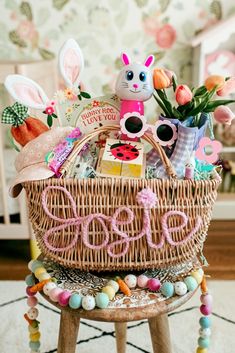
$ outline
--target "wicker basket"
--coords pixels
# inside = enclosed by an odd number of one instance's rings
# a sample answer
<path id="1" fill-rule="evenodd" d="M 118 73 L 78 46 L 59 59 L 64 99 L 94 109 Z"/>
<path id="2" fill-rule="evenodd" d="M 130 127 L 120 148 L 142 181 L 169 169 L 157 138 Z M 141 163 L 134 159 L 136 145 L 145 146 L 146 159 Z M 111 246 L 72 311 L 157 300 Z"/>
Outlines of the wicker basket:
<path id="1" fill-rule="evenodd" d="M 137 270 L 161 267 L 177 264 L 190 260 L 199 255 L 203 247 L 211 217 L 212 208 L 217 196 L 217 189 L 220 183 L 220 179 L 198 181 L 192 180 L 176 180 L 175 174 L 171 164 L 160 145 L 154 141 L 152 137 L 146 133 L 143 138 L 154 146 L 160 156 L 170 179 L 130 179 L 118 178 L 74 179 L 59 179 L 53 178 L 41 181 L 27 182 L 23 185 L 26 191 L 30 218 L 38 243 L 43 255 L 63 265 L 84 270 L 108 271 L 119 270 Z M 143 213 L 148 212 L 151 229 L 149 236 L 153 244 L 160 244 L 163 232 L 162 216 L 168 211 L 175 211 L 184 212 L 188 218 L 188 223 L 181 227 L 182 217 L 176 213 L 169 217 L 167 223 L 168 227 L 178 227 L 178 230 L 171 230 L 172 243 L 166 241 L 158 247 L 150 246 L 146 234 L 132 241 L 133 237 L 140 233 L 143 226 Z M 133 211 L 134 218 L 131 222 L 118 225 L 118 229 L 128 236 L 128 247 L 126 240 L 121 243 L 116 241 L 123 240 L 122 234 L 115 232 L 109 221 L 119 206 L 127 207 Z M 155 207 L 147 208 L 137 202 L 136 196 L 143 188 L 150 188 L 157 197 L 157 203 Z M 76 145 L 67 162 L 69 164 L 85 144 L 105 128 L 101 128 L 88 135 Z M 100 247 L 108 236 L 108 244 L 118 242 L 113 249 L 114 256 L 110 256 L 106 246 Z M 97 218 L 87 226 L 88 215 L 95 213 L 106 215 L 101 220 Z M 125 211 L 118 215 L 118 222 L 128 219 Z M 191 236 L 186 239 L 193 228 L 200 218 L 198 228 Z M 104 129 L 111 131 L 117 130 L 118 126 L 112 126 Z M 126 246 L 127 248 L 125 254 L 118 256 Z M 103 224 L 106 224 L 107 235 L 104 231 Z M 79 219 L 84 219 L 83 223 L 79 223 Z M 87 242 L 92 245 L 87 247 Z M 85 227 L 87 232 L 85 237 Z"/>

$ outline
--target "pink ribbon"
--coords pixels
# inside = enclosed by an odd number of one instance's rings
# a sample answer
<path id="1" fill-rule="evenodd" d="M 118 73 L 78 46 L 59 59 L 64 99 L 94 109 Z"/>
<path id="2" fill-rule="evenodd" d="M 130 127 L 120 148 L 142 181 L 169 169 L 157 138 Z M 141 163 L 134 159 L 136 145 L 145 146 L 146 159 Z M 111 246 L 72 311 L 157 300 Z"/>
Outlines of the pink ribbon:
<path id="1" fill-rule="evenodd" d="M 56 252 L 62 252 L 72 249 L 76 244 L 81 233 L 81 238 L 85 246 L 94 250 L 100 250 L 105 247 L 110 257 L 115 258 L 123 256 L 128 252 L 130 243 L 139 239 L 146 235 L 147 242 L 150 248 L 159 249 L 163 247 L 165 240 L 172 246 L 175 246 L 184 244 L 192 238 L 195 233 L 199 230 L 202 220 L 199 216 L 196 219 L 195 227 L 191 231 L 183 240 L 177 242 L 173 241 L 171 234 L 175 232 L 180 231 L 187 225 L 188 218 L 184 212 L 178 211 L 169 211 L 164 214 L 161 219 L 162 229 L 163 230 L 158 244 L 154 244 L 152 240 L 150 216 L 150 209 L 154 207 L 154 202 L 156 195 L 149 189 L 144 189 L 139 193 L 137 195 L 137 200 L 143 208 L 143 223 L 142 230 L 136 236 L 130 237 L 124 232 L 119 229 L 119 226 L 128 225 L 134 220 L 134 214 L 132 210 L 125 206 L 119 207 L 112 216 L 107 216 L 101 213 L 97 213 L 82 217 L 77 215 L 77 211 L 76 204 L 71 194 L 66 188 L 59 186 L 47 186 L 42 193 L 42 205 L 45 212 L 49 218 L 60 223 L 60 225 L 51 228 L 45 233 L 43 238 L 46 246 L 49 250 Z M 68 199 L 70 201 L 73 217 L 67 219 L 58 217 L 52 214 L 48 208 L 48 192 L 51 190 L 61 190 Z M 50 235 L 54 234 L 71 226 L 75 226 L 75 230 L 72 241 L 67 246 L 58 248 L 50 244 L 49 239 Z M 97 245 L 91 244 L 89 240 L 89 227 L 92 221 L 97 220 L 102 227 L 104 236 L 101 244 Z M 168 218 L 175 215 L 181 217 L 183 221 L 178 227 L 168 227 Z M 120 237 L 119 239 L 109 243 L 109 232 L 106 223 L 110 223 L 112 231 Z M 121 221 L 118 219 L 123 211 L 127 216 L 127 220 Z M 116 246 L 123 246 L 123 249 L 117 253 L 115 251 Z"/>

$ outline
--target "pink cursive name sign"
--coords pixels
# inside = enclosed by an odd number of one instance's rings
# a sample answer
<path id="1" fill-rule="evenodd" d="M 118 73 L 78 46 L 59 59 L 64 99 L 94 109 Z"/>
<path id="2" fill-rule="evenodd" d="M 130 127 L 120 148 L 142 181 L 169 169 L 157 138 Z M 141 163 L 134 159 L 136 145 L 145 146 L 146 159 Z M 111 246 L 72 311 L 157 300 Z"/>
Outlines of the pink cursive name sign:
<path id="1" fill-rule="evenodd" d="M 196 217 L 195 225 L 189 233 L 185 235 L 184 239 L 180 241 L 174 241 L 171 236 L 173 232 L 182 231 L 188 222 L 188 217 L 183 211 L 169 211 L 164 214 L 161 219 L 162 233 L 159 243 L 153 243 L 151 232 L 150 213 L 151 208 L 155 207 L 157 200 L 156 194 L 149 188 L 144 189 L 137 194 L 136 199 L 139 204 L 143 207 L 143 225 L 139 234 L 129 237 L 128 234 L 120 230 L 119 226 L 131 224 L 135 218 L 133 211 L 129 208 L 125 206 L 120 207 L 114 212 L 113 216 L 107 216 L 101 213 L 96 213 L 81 217 L 77 215 L 76 204 L 71 194 L 66 188 L 58 186 L 47 186 L 42 194 L 42 202 L 43 208 L 48 217 L 61 224 L 51 228 L 45 233 L 43 238 L 46 246 L 49 250 L 57 252 L 62 252 L 73 248 L 76 244 L 80 236 L 85 246 L 91 249 L 98 250 L 106 248 L 108 255 L 113 258 L 117 258 L 125 255 L 128 251 L 131 242 L 135 241 L 145 236 L 149 247 L 155 249 L 161 249 L 165 242 L 169 243 L 172 247 L 184 244 L 191 239 L 194 234 L 199 230 L 202 220 L 200 216 Z M 54 215 L 48 210 L 47 202 L 48 192 L 51 190 L 61 190 L 70 202 L 73 213 L 73 218 L 64 219 Z M 65 247 L 56 247 L 50 244 L 49 236 L 61 230 L 65 229 L 70 226 L 75 226 L 75 230 L 74 237 L 70 244 Z M 102 227 L 104 235 L 102 243 L 98 245 L 91 244 L 89 240 L 89 226 L 94 221 L 99 222 Z M 171 216 L 176 216 L 181 217 L 182 221 L 180 225 L 173 227 L 168 227 L 168 222 Z M 112 242 L 109 241 L 109 232 L 107 224 L 110 224 L 113 232 L 118 235 L 118 239 Z M 114 248 L 118 245 L 122 245 L 122 251 L 116 253 Z M 120 220 L 120 217 L 123 212 L 127 215 L 127 220 Z"/>

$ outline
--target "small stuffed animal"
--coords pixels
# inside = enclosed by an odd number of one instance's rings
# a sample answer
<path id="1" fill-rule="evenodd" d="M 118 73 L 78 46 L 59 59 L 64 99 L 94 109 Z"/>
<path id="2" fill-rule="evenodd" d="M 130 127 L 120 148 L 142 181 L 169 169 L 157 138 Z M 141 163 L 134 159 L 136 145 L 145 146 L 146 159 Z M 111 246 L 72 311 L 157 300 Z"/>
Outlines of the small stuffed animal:
<path id="1" fill-rule="evenodd" d="M 144 64 L 136 63 L 131 63 L 129 58 L 127 54 L 123 52 L 122 57 L 122 61 L 125 66 L 123 68 L 119 74 L 117 79 L 116 86 L 116 94 L 121 100 L 120 119 L 125 119 L 132 118 L 130 124 L 132 120 L 132 131 L 129 136 L 124 134 L 121 138 L 124 139 L 130 139 L 133 133 L 136 134 L 136 138 L 131 138 L 135 140 L 139 137 L 138 133 L 143 127 L 145 121 L 144 114 L 144 101 L 150 99 L 153 93 L 153 79 L 152 74 L 149 68 L 153 64 L 154 60 L 154 55 L 149 55 Z M 139 126 L 135 126 L 135 122 L 139 122 Z M 125 121 L 121 121 L 121 127 Z"/>

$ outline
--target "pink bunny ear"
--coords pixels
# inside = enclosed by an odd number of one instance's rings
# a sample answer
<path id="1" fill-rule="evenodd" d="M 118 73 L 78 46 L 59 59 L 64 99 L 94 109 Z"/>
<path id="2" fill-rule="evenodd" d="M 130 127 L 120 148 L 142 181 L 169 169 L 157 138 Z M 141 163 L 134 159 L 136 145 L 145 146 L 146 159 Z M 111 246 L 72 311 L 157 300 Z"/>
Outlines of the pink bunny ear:
<path id="1" fill-rule="evenodd" d="M 73 39 L 70 39 L 65 42 L 60 51 L 59 58 L 59 66 L 61 74 L 65 82 L 68 87 L 77 87 L 79 83 L 79 78 L 84 66 L 84 62 L 82 53 L 80 48 L 77 42 Z"/>
<path id="2" fill-rule="evenodd" d="M 153 64 L 154 60 L 154 56 L 152 55 L 148 56 L 148 57 L 145 62 L 144 65 L 147 67 L 149 67 Z"/>
<path id="3" fill-rule="evenodd" d="M 9 93 L 13 99 L 26 106 L 31 108 L 38 109 L 45 109 L 47 104 L 49 100 L 42 88 L 38 84 L 32 80 L 28 78 L 21 75 L 9 75 L 6 79 L 4 84 Z"/>
<path id="4" fill-rule="evenodd" d="M 127 54 L 126 53 L 122 53 L 121 58 L 124 65 L 129 65 L 130 64 L 130 60 Z"/>

